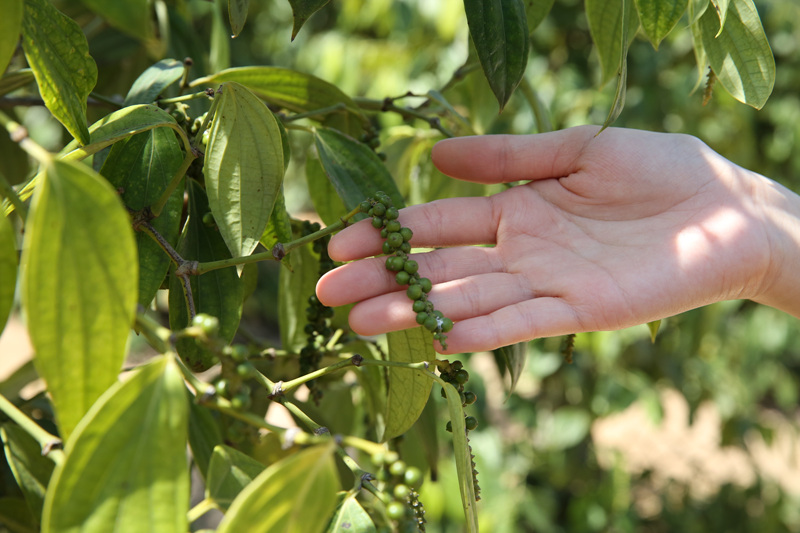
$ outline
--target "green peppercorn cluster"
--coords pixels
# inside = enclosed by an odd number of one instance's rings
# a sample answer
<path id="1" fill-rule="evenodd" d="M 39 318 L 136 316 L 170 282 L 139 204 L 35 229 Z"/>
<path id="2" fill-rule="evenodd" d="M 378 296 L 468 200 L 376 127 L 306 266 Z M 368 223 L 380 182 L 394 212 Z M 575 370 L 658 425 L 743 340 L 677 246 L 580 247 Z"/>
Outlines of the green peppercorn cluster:
<path id="1" fill-rule="evenodd" d="M 423 481 L 423 475 L 420 469 L 406 464 L 395 451 L 375 453 L 372 457 L 372 461 L 379 469 L 376 476 L 378 480 L 384 483 L 383 493 L 387 496 L 385 503 L 386 516 L 397 524 L 400 531 L 419 531 L 424 533 L 426 521 L 424 508 L 419 499 L 418 491 Z"/>
<path id="2" fill-rule="evenodd" d="M 322 304 L 313 293 L 307 300 L 309 305 L 305 311 L 307 323 L 304 327 L 304 332 L 307 336 L 307 342 L 300 352 L 300 374 L 306 374 L 319 368 L 319 364 L 324 354 L 324 347 L 332 334 L 332 330 L 330 326 L 330 320 L 334 315 L 334 309 Z M 313 250 L 320 255 L 319 277 L 335 267 L 335 264 L 328 255 L 327 248 L 330 237 L 326 236 L 313 241 Z M 303 237 L 321 230 L 320 224 L 304 221 L 302 229 Z M 306 383 L 315 402 L 319 402 L 322 396 L 322 392 L 314 380 Z"/>
<path id="3" fill-rule="evenodd" d="M 461 401 L 463 407 L 473 404 L 477 399 L 476 393 L 470 391 L 465 391 L 465 385 L 469 379 L 469 372 L 463 368 L 463 363 L 457 360 L 451 363 L 447 360 L 437 361 L 437 369 L 443 381 L 450 383 L 454 386 L 459 393 Z M 468 432 L 477 428 L 478 422 L 476 418 L 472 416 L 465 416 L 465 425 Z M 447 431 L 452 432 L 452 423 L 448 422 L 446 427 Z M 443 388 L 441 393 L 444 398 L 445 392 Z"/>
<path id="4" fill-rule="evenodd" d="M 361 212 L 371 217 L 372 226 L 380 231 L 381 237 L 385 239 L 382 248 L 383 253 L 388 256 L 385 261 L 385 266 L 388 271 L 395 273 L 395 282 L 402 286 L 407 285 L 406 294 L 413 301 L 412 308 L 416 315 L 416 322 L 433 333 L 434 339 L 438 340 L 443 348 L 447 348 L 445 333 L 449 332 L 453 327 L 453 322 L 439 311 L 434 309 L 433 303 L 427 297 L 432 288 L 432 280 L 420 276 L 418 262 L 408 257 L 411 251 L 410 241 L 413 235 L 412 229 L 402 226 L 398 219 L 400 211 L 392 205 L 392 201 L 388 195 L 380 191 L 373 197 L 361 203 L 359 207 Z"/>
<path id="5" fill-rule="evenodd" d="M 220 397 L 229 400 L 232 407 L 238 411 L 248 411 L 252 405 L 252 390 L 246 381 L 254 376 L 256 369 L 249 361 L 250 351 L 247 346 L 239 344 L 226 347 L 222 350 L 220 376 L 215 384 L 216 394 Z M 227 442 L 235 444 L 243 441 L 248 438 L 255 438 L 257 433 L 253 427 L 239 420 L 225 418 L 226 422 L 225 438 Z"/>

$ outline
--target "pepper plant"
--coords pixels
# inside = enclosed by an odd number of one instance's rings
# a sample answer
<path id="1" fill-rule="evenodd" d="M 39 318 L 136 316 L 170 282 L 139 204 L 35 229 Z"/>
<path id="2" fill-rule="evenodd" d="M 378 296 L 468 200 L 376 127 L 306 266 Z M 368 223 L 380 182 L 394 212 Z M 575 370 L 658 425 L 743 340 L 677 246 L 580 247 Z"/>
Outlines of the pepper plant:
<path id="1" fill-rule="evenodd" d="M 526 76 L 530 35 L 553 7 L 553 1 L 463 0 L 471 43 L 466 62 L 443 87 L 370 101 L 302 70 L 278 65 L 230 65 L 231 37 L 247 33 L 249 1 L 81 0 L 82 4 L 44 0 L 5 0 L 0 18 L 1 122 L 12 143 L 4 142 L 5 158 L 24 150 L 25 162 L 18 175 L 0 175 L 0 324 L 4 326 L 17 301 L 35 352 L 35 374 L 46 384 L 46 394 L 23 401 L 19 386 L 6 384 L 0 397 L 0 436 L 18 495 L 1 501 L 0 519 L 10 531 L 185 532 L 212 508 L 225 513 L 216 531 L 424 531 L 427 524 L 419 486 L 437 473 L 441 410 L 457 472 L 466 531 L 477 531 L 479 486 L 469 435 L 478 421 L 466 411 L 477 399 L 461 361 L 439 359 L 432 339 L 444 343 L 452 322 L 435 310 L 430 281 L 413 258 L 413 234 L 402 226 L 402 208 L 411 195 L 418 201 L 435 199 L 441 178 L 426 167 L 427 187 L 419 189 L 414 169 L 436 139 L 477 132 L 472 120 L 448 100 L 448 91 L 466 77 L 483 77 L 502 112 L 518 87 L 542 131 L 552 123 Z M 715 79 L 738 100 L 760 109 L 774 83 L 774 62 L 752 0 L 585 0 L 585 13 L 596 47 L 602 82 L 616 85 L 605 125 L 618 118 L 625 100 L 628 48 L 637 34 L 657 46 L 681 19 L 690 26 L 700 76 L 710 93 Z M 313 295 L 317 277 L 334 267 L 325 247 L 330 234 L 368 215 L 386 240 L 387 272 L 408 295 L 421 327 L 372 339 L 360 338 L 346 327 L 346 309 L 326 308 Z M 104 66 L 96 64 L 87 34 L 97 35 L 98 25 L 138 46 L 148 61 L 122 97 L 99 91 Z M 264 304 L 277 309 L 279 341 L 253 334 L 241 320 L 265 262 L 281 263 L 276 298 Z M 47 150 L 30 136 L 15 106 L 41 103 L 69 135 L 67 141 Z M 387 115 L 415 130 L 392 174 L 381 149 Z M 289 0 L 293 15 L 292 40 L 316 11 L 334 12 L 326 0 Z M 208 47 L 193 58 L 177 52 L 198 47 L 191 36 L 192 12 L 211 10 Z M 299 219 L 286 208 L 288 187 L 304 188 L 314 207 L 313 221 Z M 525 345 L 498 350 L 498 360 L 516 382 L 525 359 Z M 127 360 L 131 340 L 148 345 L 154 355 L 144 363 Z M 285 407 L 290 422 L 279 424 L 265 414 L 273 403 Z M 202 484 L 205 496 L 190 508 L 191 484 Z M 437 403 L 434 385 L 447 401 Z"/>

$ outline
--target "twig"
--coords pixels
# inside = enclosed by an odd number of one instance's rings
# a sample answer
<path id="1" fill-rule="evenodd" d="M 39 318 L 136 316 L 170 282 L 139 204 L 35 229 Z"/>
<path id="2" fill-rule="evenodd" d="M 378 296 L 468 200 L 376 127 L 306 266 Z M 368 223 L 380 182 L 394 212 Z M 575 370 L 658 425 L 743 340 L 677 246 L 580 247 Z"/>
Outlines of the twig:
<path id="1" fill-rule="evenodd" d="M 49 433 L 26 415 L 4 396 L 0 393 L 0 410 L 38 442 L 42 450 L 42 454 L 52 459 L 56 464 L 60 464 L 64 459 L 64 452 L 60 449 L 61 441 L 58 437 Z"/>

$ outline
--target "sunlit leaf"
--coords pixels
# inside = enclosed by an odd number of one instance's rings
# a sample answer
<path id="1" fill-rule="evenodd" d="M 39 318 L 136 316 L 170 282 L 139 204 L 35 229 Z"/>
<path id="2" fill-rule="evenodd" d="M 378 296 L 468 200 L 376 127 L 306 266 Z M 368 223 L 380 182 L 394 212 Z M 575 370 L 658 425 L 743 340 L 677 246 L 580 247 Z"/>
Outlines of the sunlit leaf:
<path id="1" fill-rule="evenodd" d="M 288 0 L 293 10 L 293 17 L 294 21 L 291 40 L 294 40 L 304 23 L 317 11 L 327 4 L 331 0 Z"/>
<path id="2" fill-rule="evenodd" d="M 333 129 L 317 128 L 315 132 L 315 142 L 320 161 L 334 188 L 349 212 L 367 198 L 373 196 L 375 192 L 382 191 L 389 195 L 395 206 L 399 208 L 404 206 L 404 201 L 392 177 L 379 157 L 367 146 Z"/>
<path id="3" fill-rule="evenodd" d="M 33 71 L 44 103 L 51 112 L 82 145 L 88 144 L 90 140 L 86 119 L 87 99 L 97 80 L 97 67 L 89 53 L 87 40 L 78 24 L 55 9 L 48 0 L 25 0 L 25 7 L 23 19 L 23 47 L 28 63 Z"/>
<path id="4" fill-rule="evenodd" d="M 707 9 L 696 24 L 692 25 L 693 33 L 698 34 L 708 60 L 722 86 L 736 99 L 758 109 L 762 108 L 771 94 L 775 81 L 775 61 L 755 6 L 751 0 L 731 0 L 728 9 L 724 28 L 720 31 L 720 20 L 715 10 Z"/>
<path id="5" fill-rule="evenodd" d="M 348 212 L 344 204 L 327 175 L 319 159 L 309 154 L 306 160 L 305 173 L 309 195 L 316 211 L 319 216 L 326 225 L 334 223 L 341 217 Z"/>
<path id="6" fill-rule="evenodd" d="M 305 112 L 329 109 L 338 105 L 342 109 L 319 115 L 319 119 L 322 123 L 353 135 L 359 135 L 365 128 L 369 128 L 369 121 L 352 99 L 334 85 L 308 74 L 284 68 L 263 66 L 249 66 L 229 69 L 210 76 L 194 80 L 190 87 L 207 86 L 217 86 L 222 83 L 232 81 L 240 83 L 271 104 L 296 112 Z"/>
<path id="7" fill-rule="evenodd" d="M 232 37 L 237 37 L 240 33 L 244 25 L 247 18 L 249 6 L 249 0 L 228 0 L 228 11 L 231 28 Z"/>
<path id="8" fill-rule="evenodd" d="M 336 506 L 336 492 L 340 489 L 334 461 L 332 445 L 319 445 L 301 451 L 273 464 L 252 481 L 235 499 L 219 526 L 217 533 L 237 533 L 245 531 L 249 533 L 318 533 L 323 532 Z"/>
<path id="9" fill-rule="evenodd" d="M 66 459 L 55 470 L 46 496 L 43 517 L 43 532 L 74 533 L 88 531 L 173 533 L 187 531 L 188 526 L 186 517 L 189 501 L 189 475 L 186 457 L 186 442 L 188 411 L 186 391 L 181 373 L 171 356 L 163 356 L 138 370 L 126 381 L 118 382 L 104 394 L 78 426 L 73 435 L 66 443 Z"/>
<path id="10" fill-rule="evenodd" d="M 241 317 L 243 296 L 243 283 L 236 270 L 235 265 L 192 277 L 191 284 L 196 312 L 210 315 L 218 318 L 220 326 L 219 339 L 228 344 L 235 334 Z M 216 227 L 207 225 L 203 221 L 204 214 L 209 213 L 208 200 L 201 186 L 193 180 L 189 180 L 189 205 L 188 218 L 178 244 L 177 251 L 183 259 L 201 262 L 206 262 L 230 258 L 230 254 Z M 189 314 L 181 281 L 175 276 L 173 267 L 170 272 L 169 289 L 170 327 L 175 331 L 189 326 Z M 202 347 L 192 338 L 183 338 L 176 341 L 176 348 L 180 356 L 189 367 L 196 371 L 206 370 L 216 362 L 216 354 Z"/>
<path id="11" fill-rule="evenodd" d="M 687 8 L 688 0 L 636 0 L 636 6 L 641 24 L 645 34 L 656 49 L 665 36 L 669 34 L 683 15 Z"/>
<path id="12" fill-rule="evenodd" d="M 212 500 L 222 509 L 227 509 L 238 494 L 255 478 L 266 468 L 263 464 L 243 453 L 229 446 L 219 445 L 214 448 L 209 465 L 206 481 L 206 497 Z"/>
<path id="13" fill-rule="evenodd" d="M 4 72 L 10 61 L 16 49 L 21 31 L 23 14 L 23 0 L 6 0 L 3 5 L 3 15 L 0 19 L 0 72 Z"/>
<path id="14" fill-rule="evenodd" d="M 484 74 L 502 110 L 505 106 L 514 90 L 521 80 L 527 66 L 529 43 L 529 32 L 525 8 L 523 0 L 463 0 L 471 37 L 475 45 Z"/>
<path id="15" fill-rule="evenodd" d="M 711 3 L 716 11 L 719 19 L 720 25 L 719 31 L 716 36 L 717 38 L 724 28 L 730 3 L 731 0 L 711 0 Z"/>
<path id="16" fill-rule="evenodd" d="M 477 503 L 473 480 L 471 452 L 467 440 L 467 432 L 464 419 L 465 417 L 459 393 L 450 383 L 446 383 L 444 388 L 447 400 L 450 420 L 452 426 L 453 446 L 459 485 L 466 523 L 466 530 L 471 533 L 478 531 Z"/>
<path id="17" fill-rule="evenodd" d="M 388 440 L 403 434 L 417 421 L 428 400 L 433 381 L 421 371 L 396 367 L 388 367 L 388 396 L 386 410 L 386 428 L 382 440 Z M 395 362 L 414 363 L 425 361 L 434 362 L 436 357 L 432 342 L 432 335 L 421 326 L 411 329 L 389 333 L 387 337 L 388 349 L 388 359 Z"/>
<path id="18" fill-rule="evenodd" d="M 179 144 L 173 132 L 164 128 L 157 128 L 133 136 L 114 145 L 104 163 L 100 173 L 119 191 L 126 207 L 133 211 L 138 211 L 153 204 L 166 189 L 180 166 L 183 159 Z M 140 231 L 136 235 L 139 263 L 139 304 L 146 308 L 163 282 L 170 264 L 170 258 L 150 236 Z M 183 190 L 177 187 L 159 216 L 150 222 L 162 237 L 174 247 L 177 243 L 183 206 Z"/>
<path id="19" fill-rule="evenodd" d="M 14 298 L 18 268 L 17 263 L 17 253 L 16 240 L 11 222 L 9 218 L 0 214 L 0 281 L 0 315 L 0 333 L 2 333 L 14 303 Z"/>
<path id="20" fill-rule="evenodd" d="M 44 167 L 43 179 L 37 189 L 26 227 L 23 257 L 22 298 L 28 319 L 28 329 L 36 354 L 35 361 L 38 372 L 47 382 L 62 436 L 67 437 L 92 404 L 116 380 L 126 353 L 126 345 L 135 310 L 138 274 L 135 243 L 129 217 L 113 188 L 100 176 L 81 164 L 54 160 Z"/>
<path id="21" fill-rule="evenodd" d="M 627 55 L 627 47 L 635 33 L 636 25 L 631 23 L 636 17 L 633 0 L 586 0 L 586 13 L 592 38 L 598 54 L 601 68 L 601 84 L 605 84 L 614 77 L 619 80 Z"/>
<path id="22" fill-rule="evenodd" d="M 210 132 L 204 166 L 205 181 L 209 204 L 223 239 L 234 257 L 249 255 L 257 245 L 266 227 L 282 183 L 284 168 L 281 132 L 274 116 L 264 103 L 245 87 L 235 82 L 223 84 L 222 92 Z"/>
<path id="23" fill-rule="evenodd" d="M 183 74 L 184 68 L 183 62 L 173 59 L 163 59 L 145 70 L 134 82 L 124 100 L 124 105 L 129 106 L 137 104 L 148 104 L 154 102 L 164 89 L 179 80 Z"/>
<path id="24" fill-rule="evenodd" d="M 369 515 L 363 508 L 358 501 L 355 494 L 350 494 L 344 500 L 337 510 L 333 519 L 327 529 L 327 533 L 374 533 L 377 531 L 373 522 Z"/>
<path id="25" fill-rule="evenodd" d="M 50 459 L 42 455 L 41 447 L 36 440 L 18 426 L 6 424 L 0 428 L 0 437 L 3 443 L 7 462 L 18 484 L 35 519 L 40 522 L 46 488 L 55 465 Z"/>

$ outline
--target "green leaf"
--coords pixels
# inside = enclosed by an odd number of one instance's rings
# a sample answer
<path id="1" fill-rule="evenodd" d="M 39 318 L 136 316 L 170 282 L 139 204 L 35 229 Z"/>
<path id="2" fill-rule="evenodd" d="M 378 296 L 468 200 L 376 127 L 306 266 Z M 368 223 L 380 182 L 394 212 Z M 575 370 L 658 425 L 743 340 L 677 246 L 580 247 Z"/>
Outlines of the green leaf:
<path id="1" fill-rule="evenodd" d="M 282 137 L 275 117 L 262 101 L 245 87 L 235 82 L 224 83 L 210 133 L 204 165 L 205 182 L 210 207 L 223 238 L 234 258 L 249 255 L 256 247 L 266 227 L 281 186 L 284 172 Z"/>
<path id="2" fill-rule="evenodd" d="M 396 367 L 388 367 L 388 395 L 386 411 L 386 428 L 382 440 L 388 440 L 403 434 L 417 421 L 427 402 L 433 382 L 431 378 L 422 371 Z M 408 363 L 415 363 L 425 361 L 433 362 L 437 358 L 432 343 L 432 335 L 422 327 L 387 333 L 388 351 L 389 361 Z"/>
<path id="3" fill-rule="evenodd" d="M 134 372 L 128 380 L 117 383 L 104 394 L 78 426 L 66 445 L 65 461 L 55 469 L 46 497 L 43 518 L 43 532 L 64 533 L 95 531 L 170 533 L 188 531 L 186 515 L 189 502 L 189 475 L 186 457 L 186 442 L 188 411 L 186 391 L 181 373 L 172 356 L 163 356 Z"/>
<path id="4" fill-rule="evenodd" d="M 655 49 L 657 49 L 660 43 L 672 30 L 680 19 L 687 8 L 688 0 L 636 0 L 636 6 L 643 30 Z"/>
<path id="5" fill-rule="evenodd" d="M 319 274 L 319 259 L 311 252 L 311 245 L 306 245 L 298 248 L 291 252 L 292 270 L 281 268 L 279 275 L 278 302 L 278 311 L 281 342 L 284 349 L 296 353 L 306 344 L 307 336 L 303 330 L 307 320 L 305 310 L 308 305 L 308 298 L 314 293 Z"/>
<path id="6" fill-rule="evenodd" d="M 171 85 L 179 80 L 183 74 L 184 68 L 183 62 L 173 59 L 163 59 L 145 70 L 134 82 L 124 100 L 123 105 L 128 106 L 139 104 L 149 104 L 155 101 L 165 88 Z"/>
<path id="7" fill-rule="evenodd" d="M 16 240 L 10 219 L 6 216 L 0 215 L 0 281 L 0 325 L 0 334 L 4 329 L 8 318 L 13 307 L 18 267 L 17 264 L 17 253 Z"/>
<path id="8" fill-rule="evenodd" d="M 223 511 L 228 508 L 236 496 L 254 479 L 265 469 L 264 465 L 247 455 L 228 446 L 219 445 L 214 448 L 208 469 L 206 488 L 206 497 L 213 500 Z"/>
<path id="9" fill-rule="evenodd" d="M 662 320 L 661 319 L 646 323 L 650 333 L 651 342 L 655 343 L 655 340 L 661 324 Z"/>
<path id="10" fill-rule="evenodd" d="M 249 0 L 228 0 L 228 11 L 231 28 L 232 36 L 234 38 L 238 36 L 243 28 L 244 25 L 247 18 L 249 6 Z"/>
<path id="11" fill-rule="evenodd" d="M 25 86 L 35 81 L 34 75 L 32 69 L 22 69 L 5 74 L 0 80 L 0 96 L 2 96 L 17 89 Z"/>
<path id="12" fill-rule="evenodd" d="M 341 91 L 338 87 L 311 75 L 292 70 L 276 67 L 253 66 L 229 69 L 211 76 L 194 80 L 189 86 L 215 86 L 221 83 L 233 81 L 240 83 L 271 104 L 297 112 L 306 112 L 328 108 L 338 105 L 344 106 L 342 111 L 322 116 L 322 123 L 353 135 L 359 135 L 362 131 L 370 128 L 369 121 L 352 99 Z"/>
<path id="13" fill-rule="evenodd" d="M 615 77 L 619 80 L 626 61 L 628 45 L 635 34 L 635 27 L 631 22 L 635 14 L 633 0 L 586 0 L 586 13 L 592 38 L 594 42 L 598 53 L 601 69 L 601 85 L 605 84 L 610 80 Z"/>
<path id="14" fill-rule="evenodd" d="M 90 136 L 90 143 L 82 148 L 74 141 L 68 144 L 61 152 L 61 158 L 68 160 L 78 160 L 89 156 L 119 141 L 137 133 L 148 131 L 155 128 L 168 127 L 178 132 L 183 132 L 171 115 L 156 106 L 147 104 L 125 107 L 106 116 L 95 123 L 89 128 Z"/>
<path id="15" fill-rule="evenodd" d="M 355 494 L 348 494 L 337 510 L 333 519 L 327 529 L 327 533 L 376 533 L 375 525 L 367 512 L 363 508 L 358 501 Z"/>
<path id="16" fill-rule="evenodd" d="M 237 533 L 245 531 L 249 533 L 319 533 L 324 530 L 336 505 L 336 493 L 339 487 L 333 453 L 333 444 L 310 447 L 271 465 L 248 485 L 236 498 L 217 529 L 217 533 Z"/>
<path id="17" fill-rule="evenodd" d="M 507 394 L 510 396 L 514 391 L 525 365 L 527 358 L 527 352 L 528 342 L 522 342 L 512 345 L 510 345 L 499 348 L 497 351 L 505 363 L 506 368 L 509 374 L 511 381 Z"/>
<path id="18" fill-rule="evenodd" d="M 23 0 L 6 0 L 3 6 L 3 15 L 0 19 L 0 72 L 4 72 L 10 61 L 16 49 L 21 31 L 23 14 Z"/>
<path id="19" fill-rule="evenodd" d="M 524 0 L 524 2 L 527 18 L 528 31 L 532 33 L 544 19 L 551 10 L 555 0 Z"/>
<path id="20" fill-rule="evenodd" d="M 126 207 L 133 211 L 138 211 L 153 204 L 167 188 L 184 159 L 179 144 L 172 130 L 157 128 L 135 135 L 114 145 L 104 163 L 100 173 L 118 190 L 122 192 L 121 196 Z M 139 262 L 139 304 L 147 308 L 164 280 L 170 264 L 170 258 L 152 238 L 143 232 L 136 232 L 136 240 Z M 183 207 L 183 189 L 176 188 L 159 217 L 152 220 L 151 224 L 165 240 L 174 247 L 179 237 L 181 216 Z"/>
<path id="21" fill-rule="evenodd" d="M 463 0 L 470 34 L 475 45 L 484 74 L 497 100 L 502 111 L 514 90 L 521 80 L 527 66 L 529 42 L 529 32 L 523 0 Z"/>
<path id="22" fill-rule="evenodd" d="M 191 283 L 196 313 L 204 313 L 218 318 L 220 324 L 219 337 L 224 343 L 229 343 L 235 334 L 241 317 L 244 287 L 235 266 L 211 271 L 200 276 L 192 276 Z M 230 254 L 216 227 L 210 227 L 203 223 L 202 218 L 209 210 L 208 201 L 202 187 L 193 180 L 189 180 L 189 213 L 185 228 L 178 244 L 177 251 L 183 259 L 201 262 L 207 262 L 230 258 Z M 183 338 L 176 341 L 176 349 L 186 364 L 195 371 L 205 371 L 216 362 L 216 354 L 202 347 L 192 338 Z M 189 314 L 181 282 L 174 274 L 173 268 L 170 273 L 169 291 L 170 327 L 174 330 L 185 328 L 189 323 Z"/>
<path id="23" fill-rule="evenodd" d="M 315 132 L 315 145 L 322 165 L 337 194 L 342 200 L 347 211 L 354 209 L 365 199 L 372 196 L 378 191 L 382 191 L 389 195 L 395 206 L 399 208 L 404 206 L 404 201 L 392 177 L 379 157 L 367 146 L 333 129 L 317 128 Z"/>
<path id="24" fill-rule="evenodd" d="M 135 312 L 138 273 L 135 244 L 129 217 L 116 192 L 103 178 L 84 165 L 56 160 L 44 166 L 43 179 L 37 188 L 26 228 L 23 252 L 22 300 L 28 319 L 28 329 L 36 354 L 35 361 L 37 370 L 47 383 L 62 434 L 66 439 L 93 403 L 116 379 L 125 357 L 128 336 Z"/>
<path id="25" fill-rule="evenodd" d="M 223 443 L 223 438 L 221 429 L 213 413 L 206 407 L 197 404 L 193 401 L 190 401 L 190 407 L 188 427 L 189 444 L 192 452 L 192 456 L 203 478 L 206 479 L 211 457 L 215 447 Z"/>
<path id="26" fill-rule="evenodd" d="M 310 16 L 327 4 L 331 0 L 288 0 L 293 10 L 293 18 L 294 20 L 291 40 L 294 40 L 299 31 Z"/>
<path id="27" fill-rule="evenodd" d="M 475 489 L 473 480 L 471 451 L 467 439 L 467 432 L 464 419 L 465 417 L 459 393 L 450 383 L 445 383 L 444 388 L 447 400 L 449 415 L 452 427 L 454 453 L 461 497 L 465 515 L 466 528 L 469 533 L 478 531 L 477 507 Z"/>
<path id="28" fill-rule="evenodd" d="M 225 7 L 225 0 L 214 0 L 215 5 L 212 9 L 211 36 L 210 42 L 209 65 L 210 71 L 217 72 L 226 69 L 230 67 L 230 39 L 224 15 Z"/>
<path id="29" fill-rule="evenodd" d="M 710 4 L 711 3 L 716 11 L 720 22 L 720 27 L 719 31 L 715 37 L 719 36 L 724 28 L 727 16 L 728 9 L 730 4 L 730 0 L 711 0 Z"/>
<path id="30" fill-rule="evenodd" d="M 375 365 L 362 365 L 356 375 L 364 393 L 364 405 L 368 419 L 367 427 L 369 432 L 367 438 L 376 440 L 385 433 L 386 400 L 388 396 L 387 391 L 387 375 L 384 367 Z M 362 355 L 365 359 L 382 360 L 381 353 L 374 344 L 358 341 L 347 346 L 348 351 Z"/>
<path id="31" fill-rule="evenodd" d="M 35 519 L 40 522 L 46 489 L 55 465 L 49 458 L 43 456 L 41 448 L 37 441 L 21 428 L 11 424 L 4 424 L 0 429 L 0 436 L 3 442 L 7 462 L 16 480 Z"/>
<path id="32" fill-rule="evenodd" d="M 151 0 L 130 0 L 120 1 L 94 0 L 81 0 L 83 4 L 102 17 L 113 27 L 143 42 L 148 48 L 150 55 L 156 56 L 160 54 L 162 48 L 155 37 L 155 29 L 152 20 Z"/>
<path id="33" fill-rule="evenodd" d="M 771 93 L 775 82 L 775 61 L 755 7 L 752 0 L 731 0 L 727 13 L 725 25 L 721 32 L 719 18 L 716 11 L 707 9 L 696 24 L 692 25 L 693 33 L 698 34 L 708 60 L 719 81 L 732 96 L 741 102 L 761 110 Z"/>
<path id="34" fill-rule="evenodd" d="M 46 106 L 51 112 L 82 145 L 88 144 L 90 140 L 86 118 L 87 99 L 97 80 L 97 67 L 89 53 L 87 40 L 78 24 L 55 9 L 48 0 L 25 0 L 25 9 L 23 19 L 23 47 L 28 63 L 33 71 L 42 97 Z"/>
<path id="35" fill-rule="evenodd" d="M 308 190 L 310 196 L 315 209 L 317 213 L 325 224 L 329 225 L 338 221 L 340 217 L 348 212 L 344 204 L 329 179 L 319 159 L 310 154 L 306 159 L 306 165 L 305 172 Z"/>
<path id="36" fill-rule="evenodd" d="M 269 251 L 279 242 L 284 243 L 290 242 L 293 238 L 290 217 L 286 209 L 285 201 L 285 197 L 282 189 L 280 189 L 266 228 L 260 239 L 260 243 Z M 286 256 L 282 261 L 288 261 L 290 256 Z"/>

